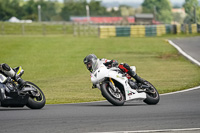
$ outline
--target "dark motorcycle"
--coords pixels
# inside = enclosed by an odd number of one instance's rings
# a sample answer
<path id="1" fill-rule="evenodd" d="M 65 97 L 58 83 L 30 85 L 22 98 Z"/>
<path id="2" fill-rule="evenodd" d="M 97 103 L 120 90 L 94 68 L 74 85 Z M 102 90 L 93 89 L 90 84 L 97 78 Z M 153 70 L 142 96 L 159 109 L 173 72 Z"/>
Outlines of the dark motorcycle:
<path id="1" fill-rule="evenodd" d="M 21 67 L 19 67 L 15 69 L 16 73 L 20 74 L 17 79 L 17 82 L 12 79 L 11 77 L 7 77 L 2 74 L 0 74 L 0 106 L 5 107 L 22 107 L 26 106 L 30 108 L 31 109 L 40 109 L 44 107 L 46 102 L 45 96 L 40 88 L 33 83 L 28 81 L 24 81 L 21 77 L 24 71 L 23 70 Z"/>

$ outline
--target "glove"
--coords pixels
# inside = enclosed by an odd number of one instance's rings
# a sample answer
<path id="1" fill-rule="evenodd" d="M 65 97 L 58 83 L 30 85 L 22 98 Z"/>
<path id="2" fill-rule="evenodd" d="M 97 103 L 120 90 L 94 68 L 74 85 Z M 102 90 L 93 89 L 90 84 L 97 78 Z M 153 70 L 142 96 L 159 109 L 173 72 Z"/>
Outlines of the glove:
<path id="1" fill-rule="evenodd" d="M 111 60 L 112 62 L 112 67 L 117 67 L 118 66 L 118 62 L 115 60 Z"/>
<path id="2" fill-rule="evenodd" d="M 118 62 L 116 60 L 112 60 L 103 64 L 109 68 L 113 67 L 117 67 L 118 66 Z"/>

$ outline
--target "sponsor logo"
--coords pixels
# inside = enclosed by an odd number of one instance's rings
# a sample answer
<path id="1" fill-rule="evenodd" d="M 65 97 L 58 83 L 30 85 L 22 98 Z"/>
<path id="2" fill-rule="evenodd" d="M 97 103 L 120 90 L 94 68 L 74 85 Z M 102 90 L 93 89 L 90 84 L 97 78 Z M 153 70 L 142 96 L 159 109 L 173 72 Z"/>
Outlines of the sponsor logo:
<path id="1" fill-rule="evenodd" d="M 128 91 L 128 96 L 135 94 L 134 92 Z"/>
<path id="2" fill-rule="evenodd" d="M 115 76 L 118 78 L 124 79 L 126 79 L 118 75 Z"/>

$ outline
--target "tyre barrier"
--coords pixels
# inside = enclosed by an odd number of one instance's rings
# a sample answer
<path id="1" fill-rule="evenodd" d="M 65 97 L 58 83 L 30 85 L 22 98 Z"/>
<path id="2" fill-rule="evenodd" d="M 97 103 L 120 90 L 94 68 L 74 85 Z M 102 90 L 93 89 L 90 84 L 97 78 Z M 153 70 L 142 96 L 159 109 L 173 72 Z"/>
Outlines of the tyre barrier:
<path id="1" fill-rule="evenodd" d="M 99 26 L 99 36 L 100 38 L 117 37 L 146 37 L 157 36 L 161 36 L 167 34 L 178 34 L 182 33 L 187 34 L 193 34 L 200 33 L 200 25 L 198 24 L 183 24 L 171 25 L 167 24 L 169 25 L 141 25 L 123 26 Z"/>

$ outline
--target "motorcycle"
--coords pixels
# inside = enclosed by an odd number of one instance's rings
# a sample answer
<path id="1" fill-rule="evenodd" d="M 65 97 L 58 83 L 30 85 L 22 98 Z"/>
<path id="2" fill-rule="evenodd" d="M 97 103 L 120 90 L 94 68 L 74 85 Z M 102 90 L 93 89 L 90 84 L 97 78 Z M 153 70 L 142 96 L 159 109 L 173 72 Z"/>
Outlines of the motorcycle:
<path id="1" fill-rule="evenodd" d="M 24 81 L 21 77 L 24 72 L 24 71 L 21 67 L 17 67 L 19 68 L 16 68 L 16 73 L 21 75 L 18 77 L 18 81 L 20 82 L 15 82 L 11 77 L 7 77 L 2 74 L 0 74 L 0 106 L 5 107 L 22 107 L 26 106 L 30 108 L 31 109 L 40 109 L 44 107 L 46 102 L 45 96 L 42 91 L 38 86 L 33 83 L 28 81 Z"/>
<path id="2" fill-rule="evenodd" d="M 159 94 L 155 87 L 149 82 L 145 80 L 145 84 L 137 83 L 138 82 L 132 80 L 130 76 L 126 73 L 122 72 L 119 68 L 115 67 L 113 67 L 109 68 L 102 64 L 98 68 L 95 66 L 93 66 L 93 71 L 91 74 L 91 80 L 96 89 L 97 88 L 101 90 L 102 96 L 106 98 L 108 102 L 116 106 L 123 106 L 126 101 L 137 100 L 143 100 L 146 104 L 153 105 L 154 105 L 158 103 L 160 99 Z M 136 71 L 136 67 L 135 66 L 131 66 L 132 71 Z"/>

